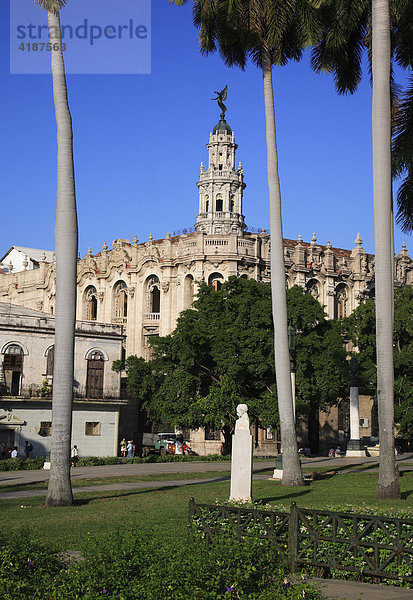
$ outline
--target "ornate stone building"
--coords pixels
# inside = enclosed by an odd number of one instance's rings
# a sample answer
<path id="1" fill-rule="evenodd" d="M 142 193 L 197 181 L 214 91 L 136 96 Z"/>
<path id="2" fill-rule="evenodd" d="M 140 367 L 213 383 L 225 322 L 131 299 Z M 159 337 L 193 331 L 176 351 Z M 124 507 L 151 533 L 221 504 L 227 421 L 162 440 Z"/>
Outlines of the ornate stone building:
<path id="1" fill-rule="evenodd" d="M 0 302 L 0 458 L 4 458 L 4 451 L 9 447 L 17 446 L 20 456 L 24 456 L 24 443 L 27 439 L 33 446 L 34 456 L 50 454 L 52 423 L 52 397 L 54 350 L 54 317 L 34 310 Z M 121 409 L 126 407 L 128 400 L 120 398 L 120 376 L 111 369 L 113 361 L 121 357 L 124 338 L 121 325 L 77 321 L 75 331 L 74 394 L 72 430 L 72 438 L 82 456 L 101 456 L 116 455 L 118 446 L 119 418 Z"/>
<path id="2" fill-rule="evenodd" d="M 208 145 L 208 166 L 201 165 L 198 183 L 199 209 L 195 225 L 195 231 L 154 240 L 150 234 L 147 241 L 115 239 L 110 248 L 104 243 L 101 251 L 94 255 L 91 250 L 78 263 L 77 319 L 123 325 L 126 336 L 126 356 L 135 354 L 149 358 L 149 336 L 163 336 L 173 331 L 180 312 L 191 306 L 198 282 L 204 281 L 217 288 L 231 275 L 270 281 L 270 237 L 266 229 L 256 233 L 247 230 L 243 214 L 244 173 L 240 162 L 236 168 L 236 146 L 234 133 L 221 113 L 221 119 L 210 134 Z M 284 239 L 286 286 L 300 285 L 323 305 L 330 318 L 340 318 L 351 313 L 364 298 L 374 296 L 374 257 L 363 249 L 360 234 L 356 236 L 354 249 L 350 250 L 334 248 L 328 240 L 327 245 L 319 245 L 314 233 L 310 242 Z M 14 268 L 12 249 L 4 255 L 0 277 L 0 302 L 7 302 L 53 314 L 55 299 L 55 263 L 46 252 L 37 251 L 35 268 L 21 267 L 31 261 L 20 259 Z M 404 246 L 395 259 L 395 284 L 413 284 L 413 262 Z"/>

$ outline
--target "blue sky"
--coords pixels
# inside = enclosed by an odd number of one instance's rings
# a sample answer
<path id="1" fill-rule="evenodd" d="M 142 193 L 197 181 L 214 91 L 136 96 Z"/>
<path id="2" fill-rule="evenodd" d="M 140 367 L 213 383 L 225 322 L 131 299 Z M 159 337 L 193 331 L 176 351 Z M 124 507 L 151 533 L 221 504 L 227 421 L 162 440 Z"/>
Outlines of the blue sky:
<path id="1" fill-rule="evenodd" d="M 235 134 L 238 147 L 237 160 L 242 162 L 245 177 L 244 214 L 250 227 L 269 227 L 264 110 L 261 72 L 251 63 L 245 71 L 225 67 L 218 55 L 203 57 L 198 51 L 196 30 L 193 25 L 190 5 L 179 8 L 170 6 L 167 0 L 152 0 L 151 28 L 151 73 L 131 75 L 68 75 L 67 80 L 73 123 L 79 230 L 79 251 L 83 257 L 89 246 L 95 254 L 106 240 L 109 246 L 114 238 L 147 240 L 151 232 L 155 239 L 194 225 L 198 207 L 197 181 L 201 161 L 207 162 L 206 142 L 220 114 L 212 93 L 228 84 L 227 119 Z M 308 242 L 315 231 L 319 243 L 352 249 L 358 231 L 368 252 L 374 252 L 371 146 L 371 90 L 367 74 L 357 93 L 351 97 L 338 97 L 331 76 L 313 74 L 307 54 L 300 63 L 293 63 L 273 71 L 284 226 L 284 237 L 296 239 L 299 234 Z M 0 156 L 2 192 L 2 255 L 12 244 L 53 250 L 56 176 L 56 132 L 50 75 L 10 75 L 9 0 L 0 0 L 0 86 L 2 101 L 0 115 Z M 413 251 L 412 239 L 395 228 L 396 253 L 404 240 L 411 255 Z M 66 8 L 60 16 L 64 24 Z"/>

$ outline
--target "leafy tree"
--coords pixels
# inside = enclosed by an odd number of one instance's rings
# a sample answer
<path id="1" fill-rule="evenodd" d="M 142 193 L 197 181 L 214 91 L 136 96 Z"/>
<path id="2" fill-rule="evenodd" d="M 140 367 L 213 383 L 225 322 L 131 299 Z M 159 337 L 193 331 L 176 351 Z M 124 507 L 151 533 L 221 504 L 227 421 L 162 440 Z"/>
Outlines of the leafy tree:
<path id="1" fill-rule="evenodd" d="M 49 36 L 52 43 L 51 64 L 55 112 L 57 127 L 57 193 L 55 235 L 56 273 L 55 335 L 52 416 L 51 470 L 45 506 L 66 506 L 73 504 L 70 476 L 70 457 L 73 391 L 75 319 L 76 315 L 76 288 L 78 236 L 73 151 L 73 136 L 71 115 L 69 109 L 62 46 L 60 18 L 60 9 L 66 4 L 66 0 L 34 0 L 47 11 Z"/>
<path id="2" fill-rule="evenodd" d="M 279 428 L 273 354 L 274 350 L 270 285 L 253 280 L 231 277 L 218 292 L 202 283 L 193 309 L 185 310 L 179 317 L 175 331 L 170 335 L 153 339 L 154 357 L 148 364 L 141 358 L 131 357 L 126 360 L 129 393 L 139 399 L 152 420 L 188 428 L 208 426 L 223 432 L 226 452 L 230 449 L 237 404 L 244 402 L 248 404 L 251 414 L 262 427 Z M 346 354 L 340 333 L 334 322 L 327 320 L 324 311 L 317 301 L 297 286 L 286 292 L 290 319 L 297 332 L 296 341 L 297 388 L 298 410 L 305 415 L 317 412 L 319 408 L 335 402 L 344 394 L 348 381 Z M 114 368 L 123 368 L 119 362 Z"/>
<path id="3" fill-rule="evenodd" d="M 207 54 L 218 49 L 225 63 L 229 66 L 237 65 L 244 69 L 248 57 L 262 70 L 266 127 L 267 163 L 270 211 L 272 308 L 275 333 L 275 365 L 281 435 L 284 456 L 283 485 L 303 485 L 303 479 L 297 451 L 289 362 L 284 255 L 281 210 L 281 194 L 278 167 L 272 71 L 272 65 L 284 66 L 291 59 L 299 60 L 304 47 L 309 44 L 317 28 L 317 13 L 312 2 L 305 0 L 215 0 L 193 0 L 194 23 L 199 29 L 200 51 Z M 170 0 L 177 4 L 182 4 L 187 0 Z"/>
<path id="4" fill-rule="evenodd" d="M 297 408 L 297 412 L 309 417 L 309 433 L 312 445 L 315 450 L 318 446 L 318 416 L 319 410 L 337 403 L 338 399 L 348 397 L 349 379 L 347 356 L 340 328 L 336 321 L 327 320 L 324 310 L 319 303 L 311 295 L 305 294 L 303 288 L 294 285 L 287 293 L 288 314 L 292 325 L 296 332 L 296 348 L 295 353 Z"/>
<path id="5" fill-rule="evenodd" d="M 413 437 L 413 384 L 411 376 L 411 366 L 413 362 L 413 290 L 411 286 L 395 289 L 394 332 L 393 344 L 395 373 L 394 388 L 395 410 L 395 421 L 398 425 L 399 435 Z M 373 300 L 367 300 L 356 309 L 343 323 L 348 337 L 357 348 L 357 357 L 359 365 L 359 386 L 364 393 L 373 395 L 377 394 L 376 340 L 374 331 L 375 315 L 375 304 Z"/>

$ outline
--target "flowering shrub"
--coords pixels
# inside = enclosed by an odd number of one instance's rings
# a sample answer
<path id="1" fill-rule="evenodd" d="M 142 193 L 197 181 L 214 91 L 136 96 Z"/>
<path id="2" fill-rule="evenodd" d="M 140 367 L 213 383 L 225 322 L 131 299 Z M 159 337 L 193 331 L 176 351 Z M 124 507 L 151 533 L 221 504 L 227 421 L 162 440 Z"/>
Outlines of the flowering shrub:
<path id="1" fill-rule="evenodd" d="M 266 540 L 269 544 L 274 544 L 286 563 L 311 569 L 311 573 L 320 575 L 327 573 L 334 577 L 339 577 L 340 573 L 347 572 L 347 578 L 368 581 L 375 577 L 389 578 L 394 585 L 408 585 L 413 583 L 413 570 L 412 566 L 413 552 L 410 542 L 413 537 L 413 522 L 404 511 L 398 510 L 398 517 L 392 516 L 375 514 L 371 509 L 363 514 L 352 512 L 300 509 L 293 504 L 289 509 L 277 506 L 275 510 L 252 503 L 229 503 L 225 505 L 197 505 L 191 500 L 190 507 L 194 536 L 213 544 L 220 535 L 225 534 L 239 540 L 248 537 Z"/>
<path id="2" fill-rule="evenodd" d="M 137 529 L 123 529 L 98 543 L 91 538 L 87 540 L 87 550 L 81 560 L 69 560 L 49 547 L 30 540 L 30 536 L 22 535 L 10 542 L 2 540 L 0 555 L 0 599 L 5 600 L 27 600 L 27 598 L 53 600 L 94 600 L 101 598 L 112 600 L 284 600 L 320 600 L 322 596 L 316 587 L 303 580 L 298 583 L 292 583 L 285 568 L 279 563 L 277 551 L 258 540 L 250 539 L 240 543 L 222 535 L 219 543 L 208 549 L 203 542 L 197 541 L 189 545 L 179 540 L 171 547 L 171 540 L 143 534 Z"/>

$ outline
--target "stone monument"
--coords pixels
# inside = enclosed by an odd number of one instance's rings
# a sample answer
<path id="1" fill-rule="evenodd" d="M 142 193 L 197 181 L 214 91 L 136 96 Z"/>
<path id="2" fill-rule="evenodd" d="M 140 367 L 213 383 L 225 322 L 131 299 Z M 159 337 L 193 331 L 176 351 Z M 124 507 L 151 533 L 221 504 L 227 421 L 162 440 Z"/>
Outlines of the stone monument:
<path id="1" fill-rule="evenodd" d="M 356 358 L 352 357 L 350 361 L 350 439 L 347 445 L 346 457 L 358 457 L 365 456 L 365 451 L 363 442 L 360 440 L 359 405 L 358 380 L 358 367 Z"/>
<path id="2" fill-rule="evenodd" d="M 252 498 L 252 453 L 253 449 L 252 442 L 252 438 L 249 427 L 248 408 L 247 404 L 239 404 L 237 407 L 237 419 L 235 427 L 235 432 L 232 438 L 231 482 L 230 495 L 230 500 L 239 500 L 250 501 Z"/>

